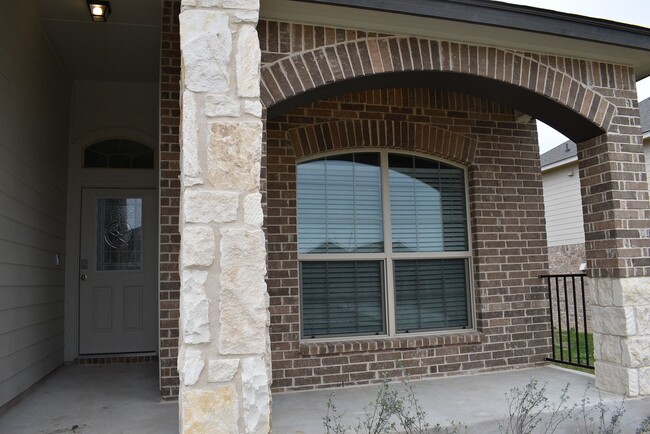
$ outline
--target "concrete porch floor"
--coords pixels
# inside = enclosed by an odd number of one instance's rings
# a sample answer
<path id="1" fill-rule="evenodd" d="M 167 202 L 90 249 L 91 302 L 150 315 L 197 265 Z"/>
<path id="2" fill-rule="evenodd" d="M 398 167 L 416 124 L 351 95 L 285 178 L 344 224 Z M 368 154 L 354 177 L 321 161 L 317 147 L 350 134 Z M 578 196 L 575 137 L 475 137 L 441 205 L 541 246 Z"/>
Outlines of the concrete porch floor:
<path id="1" fill-rule="evenodd" d="M 153 365 L 107 365 L 103 366 L 62 366 L 8 408 L 0 409 L 0 433 L 23 434 L 98 433 L 178 433 L 177 402 L 159 402 L 157 368 Z M 548 399 L 556 400 L 565 384 L 570 383 L 569 394 L 572 402 L 579 402 L 585 394 L 594 405 L 601 399 L 608 407 L 613 408 L 621 403 L 621 397 L 613 394 L 599 393 L 593 387 L 593 376 L 555 367 L 542 367 L 469 376 L 462 376 L 414 381 L 418 400 L 427 413 L 427 420 L 432 424 L 447 425 L 453 421 L 459 421 L 468 426 L 468 433 L 479 434 L 499 433 L 498 423 L 507 413 L 506 393 L 513 387 L 524 388 L 533 377 L 546 386 Z M 375 399 L 377 385 L 339 389 L 277 394 L 273 395 L 273 433 L 278 434 L 307 434 L 324 433 L 322 418 L 326 415 L 328 398 L 331 392 L 335 393 L 334 401 L 340 411 L 345 411 L 344 424 L 353 425 L 357 417 L 363 415 L 363 407 Z M 633 434 L 643 419 L 650 415 L 650 398 L 625 400 L 622 434 Z M 574 432 L 572 427 L 557 432 Z"/>
<path id="2" fill-rule="evenodd" d="M 120 365 L 61 366 L 7 408 L 0 409 L 0 433 L 15 434 L 55 434 L 81 433 L 85 434 L 134 433 L 178 433 L 178 414 L 176 402 L 161 402 L 158 384 L 158 364 L 130 364 Z"/>

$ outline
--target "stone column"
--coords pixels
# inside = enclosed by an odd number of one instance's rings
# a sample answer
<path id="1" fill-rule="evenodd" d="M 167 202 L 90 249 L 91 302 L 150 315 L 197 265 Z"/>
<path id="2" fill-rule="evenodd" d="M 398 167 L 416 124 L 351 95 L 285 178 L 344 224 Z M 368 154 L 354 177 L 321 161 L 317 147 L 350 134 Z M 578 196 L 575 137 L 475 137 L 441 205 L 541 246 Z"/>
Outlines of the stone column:
<path id="1" fill-rule="evenodd" d="M 645 277 L 612 278 L 603 277 L 591 279 L 593 301 L 592 306 L 592 318 L 594 337 L 594 346 L 597 389 L 624 394 L 630 397 L 650 395 L 650 278 Z"/>
<path id="2" fill-rule="evenodd" d="M 259 0 L 183 0 L 180 18 L 180 32 L 182 56 L 181 191 L 181 278 L 179 372 L 180 376 L 180 433 L 266 433 L 270 431 L 270 358 L 268 300 L 265 282 L 266 256 L 260 188 L 260 173 L 262 149 L 262 109 L 259 97 L 260 69 L 259 39 L 255 28 L 259 13 Z"/>
<path id="3" fill-rule="evenodd" d="M 618 99 L 617 113 L 613 118 L 609 133 L 578 146 L 586 242 L 586 250 L 590 279 L 596 375 L 596 386 L 600 389 L 629 396 L 650 395 L 650 216 L 643 147 L 640 133 L 638 111 L 634 106 L 635 92 L 629 91 L 626 98 Z"/>

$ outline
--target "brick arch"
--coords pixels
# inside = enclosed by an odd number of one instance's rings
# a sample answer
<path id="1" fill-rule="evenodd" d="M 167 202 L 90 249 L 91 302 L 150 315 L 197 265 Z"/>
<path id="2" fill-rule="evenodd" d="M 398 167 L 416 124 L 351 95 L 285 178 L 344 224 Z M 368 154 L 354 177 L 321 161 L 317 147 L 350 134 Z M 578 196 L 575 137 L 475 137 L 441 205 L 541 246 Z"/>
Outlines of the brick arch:
<path id="1" fill-rule="evenodd" d="M 407 149 L 441 157 L 468 166 L 473 160 L 477 145 L 476 141 L 469 137 L 427 124 L 412 122 L 352 119 L 313 124 L 291 129 L 288 133 L 297 159 L 317 154 L 323 152 L 367 147 L 378 148 L 393 148 L 403 150 Z"/>
<path id="2" fill-rule="evenodd" d="M 436 72 L 436 80 L 445 81 L 459 91 L 479 94 L 485 90 L 484 96 L 517 108 L 549 123 L 578 143 L 606 132 L 616 111 L 615 106 L 575 77 L 590 76 L 585 72 L 570 74 L 559 67 L 559 58 L 444 41 L 389 36 L 385 37 L 368 37 L 293 53 L 262 67 L 261 100 L 272 116 L 272 108 L 305 94 L 312 93 L 312 100 L 332 96 L 326 90 L 328 86 L 348 82 L 352 83 L 338 88 L 339 94 L 355 90 L 364 85 L 360 78 L 392 77 L 398 74 L 411 73 L 410 78 L 396 78 L 388 84 L 392 87 L 408 86 L 411 81 L 419 81 L 418 86 L 433 80 L 412 73 Z M 526 98 L 536 100 L 527 104 Z M 598 80 L 593 77 L 584 80 Z M 495 89 L 485 89 L 491 85 Z"/>

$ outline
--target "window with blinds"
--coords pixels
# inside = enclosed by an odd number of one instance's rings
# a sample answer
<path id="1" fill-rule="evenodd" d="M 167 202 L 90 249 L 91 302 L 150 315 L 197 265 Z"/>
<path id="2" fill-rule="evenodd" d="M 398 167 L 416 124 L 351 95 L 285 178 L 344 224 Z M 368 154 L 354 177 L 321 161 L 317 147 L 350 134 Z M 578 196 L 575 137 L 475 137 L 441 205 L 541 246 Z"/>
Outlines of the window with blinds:
<path id="1" fill-rule="evenodd" d="M 469 250 L 464 170 L 448 164 L 415 156 L 381 151 L 330 156 L 300 163 L 297 168 L 298 244 L 301 276 L 301 313 L 303 338 L 322 338 L 338 336 L 384 335 L 467 328 L 471 327 L 469 287 Z"/>

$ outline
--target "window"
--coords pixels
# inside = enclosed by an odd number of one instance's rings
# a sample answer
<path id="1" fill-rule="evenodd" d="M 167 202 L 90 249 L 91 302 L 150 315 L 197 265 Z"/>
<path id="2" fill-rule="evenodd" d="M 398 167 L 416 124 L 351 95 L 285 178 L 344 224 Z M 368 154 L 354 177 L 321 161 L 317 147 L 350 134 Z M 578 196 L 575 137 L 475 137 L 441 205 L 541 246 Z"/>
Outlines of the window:
<path id="1" fill-rule="evenodd" d="M 307 338 L 368 335 L 391 335 L 439 330 L 471 328 L 469 290 L 469 256 L 464 170 L 447 164 L 411 155 L 382 152 L 335 155 L 299 163 L 297 169 L 298 240 L 301 284 L 302 337 Z"/>
<path id="2" fill-rule="evenodd" d="M 141 143 L 126 139 L 110 139 L 95 143 L 84 148 L 83 163 L 83 167 L 88 168 L 109 168 L 114 169 L 118 168 L 133 169 L 152 169 L 154 165 L 154 154 L 151 148 Z"/>

